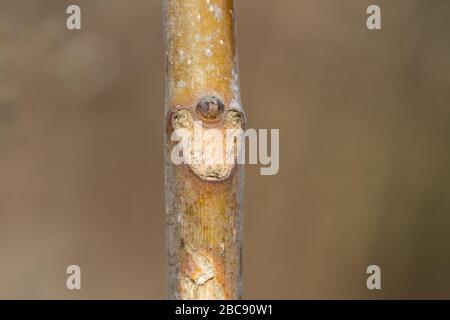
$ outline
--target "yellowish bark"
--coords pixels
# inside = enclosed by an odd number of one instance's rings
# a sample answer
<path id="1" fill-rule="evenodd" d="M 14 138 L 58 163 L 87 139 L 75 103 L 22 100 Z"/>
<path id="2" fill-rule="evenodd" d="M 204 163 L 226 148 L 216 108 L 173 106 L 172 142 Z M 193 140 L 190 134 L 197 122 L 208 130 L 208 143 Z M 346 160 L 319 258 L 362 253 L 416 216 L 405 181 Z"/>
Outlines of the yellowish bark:
<path id="1" fill-rule="evenodd" d="M 164 0 L 166 56 L 165 150 L 167 243 L 168 247 L 168 277 L 169 299 L 237 299 L 241 297 L 242 208 L 243 196 L 243 166 L 234 163 L 209 165 L 204 163 L 175 165 L 170 155 L 176 143 L 170 140 L 175 129 L 183 128 L 194 133 L 194 121 L 200 121 L 204 130 L 218 129 L 225 139 L 225 130 L 229 128 L 243 128 L 244 116 L 240 101 L 236 52 L 234 4 L 232 0 Z M 216 142 L 202 136 L 200 140 L 203 147 L 202 152 L 209 152 Z"/>

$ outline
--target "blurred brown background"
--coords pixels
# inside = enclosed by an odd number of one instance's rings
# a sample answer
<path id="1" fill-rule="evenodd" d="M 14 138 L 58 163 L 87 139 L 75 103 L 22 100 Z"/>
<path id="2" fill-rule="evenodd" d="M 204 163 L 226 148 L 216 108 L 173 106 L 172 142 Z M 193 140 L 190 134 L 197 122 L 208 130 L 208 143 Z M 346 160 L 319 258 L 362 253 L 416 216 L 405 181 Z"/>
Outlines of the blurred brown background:
<path id="1" fill-rule="evenodd" d="M 326 298 L 450 298 L 450 11 L 450 0 L 367 1 L 363 0 L 237 0 L 242 93 L 250 128 L 280 128 L 280 173 L 275 176 L 260 176 L 258 166 L 248 166 L 246 173 L 244 274 L 245 298 Z M 157 0 L 0 0 L 0 298 L 110 298 L 165 299 L 165 254 L 164 241 L 163 128 L 164 68 L 161 3 Z M 365 25 L 367 5 L 376 3 L 382 7 L 382 31 L 368 31 Z M 65 268 L 72 263 L 82 267 L 82 291 L 67 291 Z M 372 263 L 382 266 L 382 291 L 366 290 L 366 267 Z M 66 7 L 74 2 L 82 8 L 82 31 L 66 30 Z"/>

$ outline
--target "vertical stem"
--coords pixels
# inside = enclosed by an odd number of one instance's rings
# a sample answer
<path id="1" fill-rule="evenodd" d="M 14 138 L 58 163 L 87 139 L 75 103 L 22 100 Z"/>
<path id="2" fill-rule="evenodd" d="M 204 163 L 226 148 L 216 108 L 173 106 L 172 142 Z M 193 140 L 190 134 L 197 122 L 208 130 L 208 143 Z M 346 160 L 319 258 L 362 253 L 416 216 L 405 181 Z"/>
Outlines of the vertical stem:
<path id="1" fill-rule="evenodd" d="M 172 153 L 178 142 L 172 141 L 174 130 L 182 128 L 193 134 L 191 142 L 200 141 L 202 159 L 206 156 L 212 156 L 213 151 L 219 149 L 218 140 L 211 139 L 207 133 L 214 130 L 225 137 L 227 128 L 244 128 L 244 116 L 240 101 L 235 39 L 234 0 L 163 0 L 165 20 L 166 64 L 165 139 L 165 169 L 169 299 L 237 299 L 241 297 L 242 210 L 243 198 L 243 164 L 207 163 L 203 161 L 177 165 L 172 159 Z M 197 126 L 204 130 L 202 134 L 198 135 Z"/>

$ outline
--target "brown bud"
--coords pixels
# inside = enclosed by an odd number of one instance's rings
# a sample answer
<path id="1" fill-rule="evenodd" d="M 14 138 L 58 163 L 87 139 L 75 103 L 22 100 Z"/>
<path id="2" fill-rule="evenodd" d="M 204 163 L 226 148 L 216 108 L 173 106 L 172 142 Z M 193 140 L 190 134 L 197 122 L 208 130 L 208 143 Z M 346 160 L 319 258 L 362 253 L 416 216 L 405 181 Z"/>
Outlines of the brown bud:
<path id="1" fill-rule="evenodd" d="M 204 120 L 209 121 L 214 121 L 218 120 L 223 113 L 225 108 L 223 102 L 219 98 L 212 96 L 206 96 L 201 98 L 196 108 L 197 112 Z"/>

